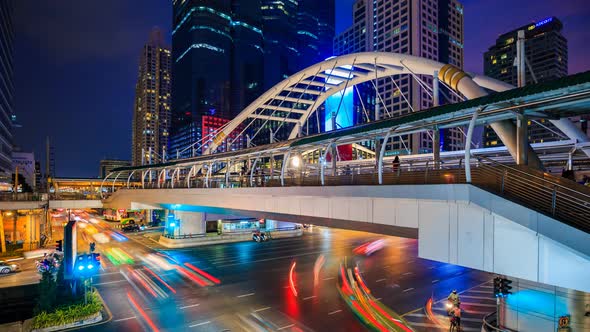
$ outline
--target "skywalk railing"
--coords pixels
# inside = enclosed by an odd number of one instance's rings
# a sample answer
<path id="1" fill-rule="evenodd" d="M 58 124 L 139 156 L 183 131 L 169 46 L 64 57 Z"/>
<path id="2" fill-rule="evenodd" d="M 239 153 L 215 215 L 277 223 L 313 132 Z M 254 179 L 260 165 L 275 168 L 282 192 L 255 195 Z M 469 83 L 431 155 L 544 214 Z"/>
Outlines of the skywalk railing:
<path id="1" fill-rule="evenodd" d="M 561 221 L 586 232 L 590 232 L 590 188 L 582 186 L 572 181 L 526 167 L 505 165 L 484 157 L 471 160 L 472 184 L 481 188 Z M 261 169 L 257 172 L 235 173 L 193 177 L 188 183 L 183 180 L 174 182 L 174 188 L 236 188 L 259 187 L 321 186 L 339 186 L 380 185 L 375 165 L 340 166 L 335 169 L 324 169 L 323 184 L 321 174 L 322 170 L 315 163 L 285 170 L 281 179 L 281 170 Z M 417 166 L 406 164 L 384 166 L 382 185 L 458 184 L 466 184 L 464 165 L 460 162 L 451 166 L 445 165 L 424 164 Z M 145 183 L 145 189 L 159 188 L 156 181 Z M 160 183 L 159 189 L 172 188 L 171 179 L 164 184 Z"/>

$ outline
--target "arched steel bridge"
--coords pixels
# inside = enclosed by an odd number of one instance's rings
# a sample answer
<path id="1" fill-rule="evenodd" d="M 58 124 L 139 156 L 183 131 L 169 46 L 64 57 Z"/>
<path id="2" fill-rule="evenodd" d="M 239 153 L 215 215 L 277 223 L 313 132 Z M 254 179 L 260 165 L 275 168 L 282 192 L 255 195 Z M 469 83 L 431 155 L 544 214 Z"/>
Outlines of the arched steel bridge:
<path id="1" fill-rule="evenodd" d="M 541 163 L 528 144 L 519 147 L 514 119 L 520 115 L 547 118 L 575 144 L 582 144 L 581 148 L 588 154 L 588 138 L 566 118 L 587 111 L 590 88 L 587 75 L 555 84 L 538 84 L 511 91 L 512 86 L 484 76 L 468 74 L 453 66 L 414 56 L 389 53 L 358 53 L 333 58 L 304 69 L 281 82 L 258 98 L 234 119 L 197 144 L 204 152 L 202 156 L 160 164 L 118 169 L 104 179 L 103 184 L 114 174 L 114 182 L 124 173 L 128 173 L 128 183 L 141 172 L 142 187 L 156 179 L 157 187 L 164 186 L 174 187 L 182 182 L 190 187 L 190 180 L 200 174 L 210 178 L 214 172 L 225 168 L 227 175 L 236 170 L 237 160 L 248 160 L 252 171 L 264 161 L 260 158 L 290 160 L 288 156 L 313 151 L 319 151 L 320 164 L 325 164 L 329 150 L 339 144 L 355 143 L 370 139 L 388 140 L 392 137 L 441 128 L 469 125 L 471 130 L 475 124 L 489 124 L 495 130 L 513 158 L 527 145 L 529 165 L 537 166 Z M 387 119 L 309 137 L 302 137 L 302 128 L 327 98 L 356 85 L 369 82 L 376 88 L 375 80 L 390 80 L 397 88 L 399 75 L 408 75 L 418 83 L 421 88 L 432 96 L 437 96 L 438 83 L 446 87 L 458 96 L 472 101 L 437 107 L 427 110 L 417 110 L 405 116 Z M 240 136 L 248 132 L 253 133 L 252 138 L 261 132 L 268 122 L 279 123 L 273 127 L 277 130 L 286 125 L 290 132 L 288 140 L 237 151 L 217 151 L 225 139 L 228 146 Z M 381 95 L 375 88 L 378 101 L 383 105 L 385 113 L 389 113 Z M 380 151 L 375 151 L 377 159 L 382 162 L 385 143 Z M 433 76 L 433 83 L 430 87 L 422 77 Z M 487 97 L 487 90 L 500 92 Z M 282 163 L 279 169 L 284 170 L 288 163 Z M 469 152 L 470 144 L 466 144 L 466 156 Z M 471 142 L 469 129 L 466 142 Z M 412 105 L 402 93 L 412 110 Z"/>

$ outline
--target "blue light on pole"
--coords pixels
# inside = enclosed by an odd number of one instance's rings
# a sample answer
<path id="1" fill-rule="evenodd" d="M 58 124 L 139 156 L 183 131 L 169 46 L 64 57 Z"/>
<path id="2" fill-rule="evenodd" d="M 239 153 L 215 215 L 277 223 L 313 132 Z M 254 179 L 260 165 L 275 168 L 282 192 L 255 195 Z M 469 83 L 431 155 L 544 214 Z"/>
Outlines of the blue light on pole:
<path id="1" fill-rule="evenodd" d="M 171 227 L 175 227 L 177 225 L 173 222 L 172 222 L 168 225 Z"/>

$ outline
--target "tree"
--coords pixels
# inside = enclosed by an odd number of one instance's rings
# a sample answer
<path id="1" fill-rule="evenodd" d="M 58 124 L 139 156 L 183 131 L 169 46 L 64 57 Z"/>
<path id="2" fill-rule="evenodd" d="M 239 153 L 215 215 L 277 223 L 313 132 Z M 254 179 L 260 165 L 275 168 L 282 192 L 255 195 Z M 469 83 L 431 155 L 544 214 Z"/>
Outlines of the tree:
<path id="1" fill-rule="evenodd" d="M 39 284 L 39 298 L 37 304 L 34 311 L 35 315 L 40 313 L 44 311 L 49 312 L 53 309 L 56 303 L 57 295 L 57 284 L 51 272 L 46 271 L 42 273 L 42 278 Z"/>

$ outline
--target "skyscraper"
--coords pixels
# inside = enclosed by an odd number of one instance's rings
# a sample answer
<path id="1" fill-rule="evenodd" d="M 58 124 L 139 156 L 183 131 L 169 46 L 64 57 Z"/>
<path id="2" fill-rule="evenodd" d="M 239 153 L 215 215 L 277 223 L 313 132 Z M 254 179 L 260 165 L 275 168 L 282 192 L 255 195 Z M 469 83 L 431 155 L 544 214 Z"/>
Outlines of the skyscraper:
<path id="1" fill-rule="evenodd" d="M 14 34 L 12 17 L 13 9 L 11 0 L 0 1 L 0 79 L 0 109 L 0 172 L 8 176 L 13 172 L 12 163 L 13 136 L 12 132 L 14 116 L 14 94 L 13 71 L 13 48 Z"/>
<path id="2" fill-rule="evenodd" d="M 203 117 L 217 117 L 220 121 L 208 121 L 208 123 L 223 123 L 222 119 L 231 119 L 263 92 L 263 64 L 264 58 L 261 7 L 260 1 L 210 0 L 201 1 L 189 0 L 175 0 L 174 4 L 173 29 L 172 35 L 173 47 L 173 73 L 174 77 L 172 101 L 173 111 L 172 138 L 170 143 L 171 157 L 179 156 L 185 158 L 200 153 L 207 143 L 206 134 L 202 132 Z M 187 148 L 197 142 L 195 150 Z"/>
<path id="3" fill-rule="evenodd" d="M 334 54 L 339 55 L 357 52 L 376 51 L 415 55 L 453 65 L 463 68 L 463 6 L 457 0 L 404 0 L 400 1 L 386 0 L 357 0 L 353 5 L 353 25 L 334 38 Z M 433 100 L 427 91 L 417 82 L 407 75 L 399 75 L 389 79 L 380 79 L 376 81 L 377 95 L 370 83 L 357 87 L 364 108 L 371 110 L 366 114 L 361 114 L 361 108 L 355 105 L 357 122 L 400 116 L 432 106 Z M 387 149 L 389 154 L 432 152 L 432 139 L 428 133 L 420 133 L 394 139 Z M 444 150 L 457 150 L 464 146 L 464 138 L 460 130 L 450 129 L 441 133 Z M 432 76 L 419 76 L 427 85 L 432 86 Z M 441 98 L 441 102 L 456 102 L 453 97 L 447 99 Z"/>
<path id="4" fill-rule="evenodd" d="M 171 118 L 171 52 L 165 44 L 160 30 L 156 28 L 151 32 L 149 41 L 145 44 L 140 55 L 138 76 L 135 91 L 134 114 L 133 113 L 132 165 L 140 165 L 148 163 L 160 163 L 167 151 Z"/>
<path id="5" fill-rule="evenodd" d="M 173 120 L 170 147 L 171 157 L 175 157 L 177 150 L 179 157 L 184 158 L 200 153 L 208 143 L 210 130 L 215 126 L 233 118 L 260 95 L 286 77 L 311 64 L 321 60 L 326 48 L 331 45 L 334 27 L 334 0 L 318 5 L 317 1 L 233 0 L 174 0 L 174 6 L 172 42 L 173 46 L 172 55 L 173 80 L 172 99 Z M 196 149 L 187 148 L 195 143 Z M 234 150 L 242 145 L 232 145 Z M 203 125 L 205 116 L 207 125 Z M 206 126 L 207 133 L 203 131 Z"/>
<path id="6" fill-rule="evenodd" d="M 550 17 L 537 22 L 528 24 L 503 34 L 497 38 L 495 43 L 484 54 L 484 71 L 486 75 L 516 86 L 518 85 L 517 68 L 514 64 L 516 56 L 516 46 L 517 34 L 519 30 L 525 30 L 525 48 L 527 65 L 525 82 L 530 83 L 543 82 L 566 76 L 568 72 L 568 56 L 567 39 L 562 35 L 563 24 L 555 17 Z M 542 119 L 529 122 L 529 142 L 536 143 L 560 139 L 559 130 L 548 121 Z M 490 147 L 503 145 L 491 128 L 485 128 L 485 145 Z"/>

